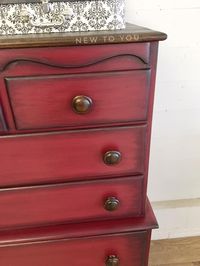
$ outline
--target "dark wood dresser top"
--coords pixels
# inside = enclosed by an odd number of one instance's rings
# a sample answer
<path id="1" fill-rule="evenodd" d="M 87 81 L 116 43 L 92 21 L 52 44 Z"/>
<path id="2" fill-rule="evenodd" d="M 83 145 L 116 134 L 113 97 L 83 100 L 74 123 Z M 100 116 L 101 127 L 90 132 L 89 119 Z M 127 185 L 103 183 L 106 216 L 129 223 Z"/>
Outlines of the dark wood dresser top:
<path id="1" fill-rule="evenodd" d="M 80 32 L 61 33 L 41 34 L 20 35 L 6 36 L 0 36 L 0 49 L 11 48 L 34 47 L 60 46 L 87 45 L 102 44 L 125 43 L 149 42 L 152 41 L 161 41 L 166 39 L 167 35 L 164 33 L 139 26 L 127 23 L 126 29 L 113 31 L 102 31 Z"/>

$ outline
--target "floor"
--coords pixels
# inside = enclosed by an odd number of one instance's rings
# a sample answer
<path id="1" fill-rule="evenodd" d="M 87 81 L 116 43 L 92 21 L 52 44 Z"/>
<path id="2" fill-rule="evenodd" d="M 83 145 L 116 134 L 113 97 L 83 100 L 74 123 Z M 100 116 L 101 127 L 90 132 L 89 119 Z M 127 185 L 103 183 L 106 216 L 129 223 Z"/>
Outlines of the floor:
<path id="1" fill-rule="evenodd" d="M 194 237 L 182 238 L 174 239 L 160 240 L 152 241 L 151 246 L 149 262 L 149 266 L 200 266 L 200 236 L 198 237 Z"/>

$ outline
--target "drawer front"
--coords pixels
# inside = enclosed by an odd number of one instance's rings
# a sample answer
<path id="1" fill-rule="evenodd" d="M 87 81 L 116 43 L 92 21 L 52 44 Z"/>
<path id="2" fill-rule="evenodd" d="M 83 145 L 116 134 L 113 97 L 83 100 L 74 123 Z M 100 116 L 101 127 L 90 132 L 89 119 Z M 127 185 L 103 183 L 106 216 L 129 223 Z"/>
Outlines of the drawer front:
<path id="1" fill-rule="evenodd" d="M 35 134 L 6 137 L 0 137 L 0 183 L 1 187 L 10 186 L 32 184 L 52 183 L 73 180 L 78 180 L 85 179 L 120 176 L 143 173 L 144 169 L 145 153 L 146 126 L 137 126 L 135 127 L 126 127 L 91 130 L 72 131 L 46 134 Z M 109 164 L 110 150 L 112 159 L 114 159 L 114 164 Z"/>
<path id="2" fill-rule="evenodd" d="M 53 73 L 57 72 L 62 73 L 71 73 L 92 72 L 113 70 L 142 69 L 146 68 L 150 63 L 150 43 L 147 42 L 143 43 L 133 43 L 97 45 L 85 45 L 77 47 L 73 46 L 69 47 L 65 41 L 64 47 L 30 48 L 14 49 L 0 49 L 0 68 L 9 72 L 19 75 L 23 73 L 35 74 L 47 71 Z M 79 42 L 85 38 L 81 36 L 77 40 L 77 44 L 85 44 Z M 33 37 L 30 42 L 33 43 Z"/>
<path id="3" fill-rule="evenodd" d="M 0 229 L 7 229 L 11 227 L 18 227 L 35 226 L 60 223 L 71 222 L 118 218 L 131 216 L 132 217 L 141 215 L 143 188 L 143 178 L 140 176 L 136 177 L 132 177 L 83 182 L 78 182 L 65 184 L 46 186 L 30 187 L 10 189 L 4 189 L 0 190 Z"/>
<path id="4" fill-rule="evenodd" d="M 52 128 L 70 126 L 81 126 L 112 123 L 130 122 L 147 119 L 149 90 L 150 74 L 150 70 L 139 70 L 137 71 L 131 71 L 88 74 L 63 75 L 40 77 L 19 77 L 6 79 L 7 87 L 17 129 L 35 129 Z"/>
<path id="5" fill-rule="evenodd" d="M 75 266 L 105 266 L 110 265 L 133 266 L 146 266 L 145 257 L 148 251 L 149 242 L 148 237 L 148 232 L 144 231 L 135 233 L 117 234 L 93 237 L 74 239 L 66 239 L 55 241 L 44 242 L 24 244 L 20 244 L 0 246 L 0 257 L 1 265 L 8 266 L 56 266 L 54 265 L 64 266 L 68 265 Z M 117 264 L 105 264 L 111 254 L 116 256 L 115 260 L 120 262 Z"/>

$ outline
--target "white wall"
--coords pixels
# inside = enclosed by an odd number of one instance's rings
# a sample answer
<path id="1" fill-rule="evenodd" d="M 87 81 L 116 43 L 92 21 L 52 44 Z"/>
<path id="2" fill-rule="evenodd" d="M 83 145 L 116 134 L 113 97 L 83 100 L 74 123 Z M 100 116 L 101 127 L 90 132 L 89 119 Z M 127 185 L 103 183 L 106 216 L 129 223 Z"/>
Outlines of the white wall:
<path id="1" fill-rule="evenodd" d="M 166 32 L 168 35 L 168 40 L 160 43 L 154 113 L 150 166 L 148 193 L 151 201 L 155 202 L 155 211 L 160 221 L 160 230 L 153 234 L 155 238 L 175 237 L 181 235 L 177 232 L 185 232 L 182 236 L 200 234 L 200 212 L 199 201 L 193 201 L 193 207 L 188 209 L 187 203 L 178 207 L 173 208 L 173 201 L 176 206 L 176 200 L 188 199 L 188 202 L 195 198 L 200 198 L 200 69 L 199 65 L 200 61 L 200 0 L 126 0 L 127 8 L 126 16 L 128 21 L 139 25 Z M 157 204 L 157 202 L 167 201 L 169 204 L 169 208 L 162 208 L 162 204 Z M 185 224 L 180 222 L 184 219 L 188 220 Z M 198 221 L 198 225 L 192 223 L 192 220 Z M 192 219 L 186 219 L 190 215 Z M 173 219 L 169 219 L 170 215 Z"/>

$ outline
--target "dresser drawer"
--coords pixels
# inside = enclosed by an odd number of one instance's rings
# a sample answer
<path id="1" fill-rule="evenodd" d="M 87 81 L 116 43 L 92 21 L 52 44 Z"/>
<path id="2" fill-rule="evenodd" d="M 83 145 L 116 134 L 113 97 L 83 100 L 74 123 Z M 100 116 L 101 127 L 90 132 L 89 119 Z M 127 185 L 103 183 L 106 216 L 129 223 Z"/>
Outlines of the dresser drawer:
<path id="1" fill-rule="evenodd" d="M 136 70 L 134 71 L 128 71 L 87 74 L 63 75 L 56 75 L 37 77 L 18 77 L 6 79 L 8 93 L 17 129 L 38 129 L 64 127 L 95 125 L 100 124 L 129 122 L 147 119 L 148 104 L 150 75 L 150 70 Z"/>
<path id="2" fill-rule="evenodd" d="M 107 266 L 111 265 L 130 266 L 146 266 L 145 259 L 146 261 L 145 255 L 147 254 L 149 245 L 148 231 L 143 231 L 139 232 L 128 233 L 89 237 L 70 239 L 65 239 L 54 241 L 50 241 L 44 242 L 40 241 L 36 243 L 10 244 L 0 245 L 0 260 L 2 266 L 53 266 L 57 265 L 62 266 L 70 265 L 73 266 Z M 108 259 L 110 259 L 110 264 L 108 264 Z M 112 260 L 116 263 L 111 264 Z M 114 258 L 110 257 L 114 255 Z"/>
<path id="3" fill-rule="evenodd" d="M 44 134 L 34 134 L 15 136 L 4 136 L 0 137 L 0 187 L 32 184 L 39 184 L 60 182 L 72 180 L 80 180 L 85 179 L 130 175 L 144 172 L 145 155 L 146 126 L 136 126 L 134 127 L 106 128 L 107 129 L 86 130 L 62 132 Z"/>
<path id="4" fill-rule="evenodd" d="M 20 227 L 44 225 L 58 223 L 75 222 L 106 219 L 119 218 L 130 216 L 132 217 L 141 215 L 142 211 L 143 181 L 142 176 L 128 177 L 95 181 L 79 182 L 64 184 L 44 186 L 29 187 L 9 189 L 1 189 L 0 192 L 0 228 Z"/>

